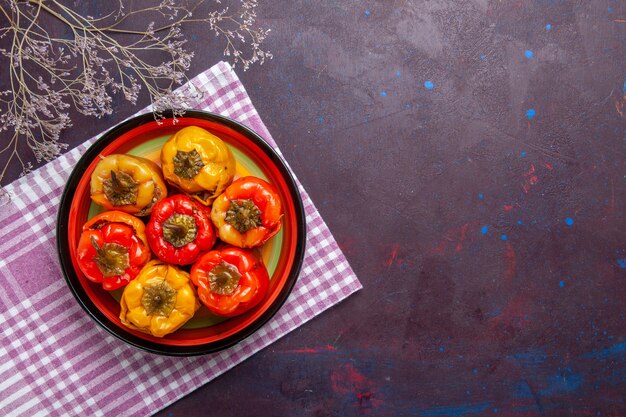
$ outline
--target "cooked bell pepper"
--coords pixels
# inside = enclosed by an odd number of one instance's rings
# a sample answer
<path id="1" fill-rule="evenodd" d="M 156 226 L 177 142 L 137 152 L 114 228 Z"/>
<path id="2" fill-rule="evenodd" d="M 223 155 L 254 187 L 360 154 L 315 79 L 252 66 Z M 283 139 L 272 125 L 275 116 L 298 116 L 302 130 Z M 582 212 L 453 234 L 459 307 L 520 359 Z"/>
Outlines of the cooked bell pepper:
<path id="1" fill-rule="evenodd" d="M 198 289 L 198 294 L 201 302 L 213 313 L 221 316 L 230 317 L 240 315 L 257 305 L 266 295 L 269 285 L 269 277 L 268 272 L 261 259 L 256 257 L 251 250 L 228 246 L 221 249 L 211 251 L 203 255 L 193 266 L 191 270 L 191 280 Z"/>
<path id="2" fill-rule="evenodd" d="M 179 194 L 167 198 L 161 201 L 154 206 L 151 217 L 147 225 L 147 234 L 149 246 L 157 257 L 163 261 L 172 264 L 185 265 L 193 263 L 202 253 L 211 249 L 215 243 L 216 239 L 215 231 L 209 217 L 208 209 L 192 200 L 185 195 Z"/>
<path id="3" fill-rule="evenodd" d="M 151 256 L 146 240 L 143 223 L 138 219 L 128 214 L 121 212 L 106 212 L 100 215 L 96 216 L 84 225 L 77 249 L 77 264 L 86 277 L 93 282 L 101 283 L 104 289 L 110 291 L 122 287 L 135 278 L 141 269 L 149 260 Z"/>
<path id="4" fill-rule="evenodd" d="M 162 176 L 160 168 L 153 162 L 144 158 L 122 154 L 115 154 L 104 157 L 97 164 L 91 177 L 91 197 L 94 202 L 109 210 L 119 210 L 139 216 L 149 215 L 154 204 L 167 196 L 167 188 Z"/>
<path id="5" fill-rule="evenodd" d="M 220 138 L 201 128 L 194 126 L 189 126 L 182 129 L 172 136 L 164 145 L 161 152 L 161 158 L 163 173 L 166 180 L 205 205 L 209 205 L 233 180 L 235 173 L 236 163 L 233 155 L 229 148 Z"/>
<path id="6" fill-rule="evenodd" d="M 211 213 L 211 218 L 218 231 L 219 238 L 225 242 L 240 247 L 249 248 L 261 245 L 277 233 L 281 227 L 281 219 L 283 215 L 280 198 L 274 186 L 259 178 L 249 176 L 237 179 L 214 201 Z"/>
<path id="7" fill-rule="evenodd" d="M 142 269 L 137 278 L 127 285 L 120 300 L 121 307 L 120 320 L 127 327 L 158 337 L 162 337 L 177 330 L 189 320 L 200 307 L 194 288 L 191 284 L 188 273 L 170 265 L 157 260 L 152 260 Z"/>

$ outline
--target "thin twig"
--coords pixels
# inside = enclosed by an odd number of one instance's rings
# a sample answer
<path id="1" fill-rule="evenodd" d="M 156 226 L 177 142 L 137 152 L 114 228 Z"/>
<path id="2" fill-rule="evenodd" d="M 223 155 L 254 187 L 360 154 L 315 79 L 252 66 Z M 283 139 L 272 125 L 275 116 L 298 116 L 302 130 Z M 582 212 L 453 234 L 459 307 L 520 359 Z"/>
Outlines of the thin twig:
<path id="1" fill-rule="evenodd" d="M 262 63 L 273 56 L 260 48 L 270 30 L 255 28 L 257 0 L 239 0 L 241 7 L 233 14 L 226 8 L 210 11 L 203 16 L 196 17 L 197 10 L 206 0 L 195 1 L 191 6 L 168 0 L 141 9 L 125 12 L 122 0 L 118 0 L 113 10 L 101 17 L 86 17 L 58 0 L 9 0 L 0 6 L 0 37 L 12 37 L 9 50 L 0 48 L 0 59 L 5 59 L 8 75 L 9 90 L 0 92 L 0 131 L 13 130 L 11 138 L 0 146 L 0 154 L 7 163 L 0 171 L 0 181 L 4 178 L 8 165 L 15 158 L 26 173 L 30 168 L 19 153 L 21 143 L 27 144 L 38 161 L 54 159 L 67 146 L 59 142 L 60 133 L 72 124 L 66 109 L 72 106 L 82 114 L 100 117 L 112 113 L 112 95 L 119 92 L 134 105 L 142 88 L 146 91 L 154 108 L 155 119 L 162 118 L 166 109 L 172 109 L 175 117 L 182 114 L 188 105 L 189 96 L 176 92 L 175 87 L 189 80 L 186 76 L 193 54 L 185 49 L 185 40 L 180 25 L 203 22 L 214 35 L 225 39 L 224 55 L 232 57 L 233 66 L 239 63 L 246 69 L 255 62 Z M 158 25 L 151 23 L 144 29 L 125 27 L 129 21 L 141 21 L 140 17 L 156 14 L 172 22 Z M 39 23 L 44 15 L 51 17 L 70 34 L 67 38 L 52 37 L 48 31 L 49 19 L 45 28 Z M 154 64 L 142 58 L 145 51 L 157 51 L 167 55 L 168 59 Z M 245 46 L 248 51 L 246 55 L 239 49 Z M 125 33 L 124 42 L 118 37 Z"/>

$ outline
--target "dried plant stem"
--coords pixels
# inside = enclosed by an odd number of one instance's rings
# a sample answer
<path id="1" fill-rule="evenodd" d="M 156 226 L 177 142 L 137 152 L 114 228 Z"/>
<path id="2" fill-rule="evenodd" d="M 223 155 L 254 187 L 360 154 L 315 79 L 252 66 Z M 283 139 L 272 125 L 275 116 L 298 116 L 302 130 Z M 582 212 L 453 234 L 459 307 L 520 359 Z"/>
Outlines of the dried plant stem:
<path id="1" fill-rule="evenodd" d="M 162 118 L 164 110 L 172 110 L 175 116 L 181 115 L 188 106 L 192 92 L 180 93 L 174 89 L 189 79 L 185 76 L 194 54 L 184 49 L 185 41 L 180 29 L 182 24 L 205 23 L 214 35 L 225 39 L 224 55 L 232 57 L 233 65 L 240 63 L 246 69 L 255 62 L 262 63 L 273 56 L 260 48 L 269 31 L 255 27 L 257 0 L 239 0 L 240 9 L 232 14 L 227 7 L 211 11 L 200 17 L 194 17 L 194 13 L 205 1 L 201 0 L 190 5 L 172 0 L 162 0 L 159 4 L 126 13 L 121 0 L 110 13 L 98 18 L 82 15 L 58 0 L 0 0 L 0 39 L 9 37 L 10 49 L 0 49 L 0 58 L 5 60 L 8 71 L 8 89 L 0 92 L 0 132 L 7 131 L 10 137 L 0 143 L 0 155 L 8 161 L 0 171 L 0 182 L 4 177 L 11 160 L 18 160 L 25 173 L 32 167 L 20 157 L 22 142 L 32 150 L 37 161 L 50 160 L 59 155 L 66 145 L 59 142 L 60 132 L 72 124 L 67 109 L 73 107 L 81 113 L 98 117 L 112 113 L 112 94 L 120 93 L 134 105 L 142 88 L 149 94 L 156 119 Z M 143 29 L 128 27 L 129 21 L 143 16 L 157 17 L 168 21 L 158 26 L 153 22 Z M 61 37 L 51 35 L 49 26 L 44 27 L 41 22 L 44 15 L 54 19 L 67 36 Z M 246 56 L 239 48 L 246 45 L 250 51 Z M 146 60 L 147 55 L 160 63 L 154 64 Z"/>

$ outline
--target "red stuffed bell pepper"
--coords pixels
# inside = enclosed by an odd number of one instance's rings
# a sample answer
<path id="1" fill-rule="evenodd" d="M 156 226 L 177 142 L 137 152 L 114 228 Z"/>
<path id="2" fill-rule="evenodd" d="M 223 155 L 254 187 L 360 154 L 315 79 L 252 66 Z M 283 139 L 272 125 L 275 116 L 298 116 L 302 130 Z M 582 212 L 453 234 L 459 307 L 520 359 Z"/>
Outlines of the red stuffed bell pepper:
<path id="1" fill-rule="evenodd" d="M 125 285 L 137 276 L 142 267 L 147 263 L 151 256 L 146 240 L 144 224 L 137 218 L 129 214 L 118 211 L 109 211 L 96 216 L 84 225 L 77 249 L 77 262 L 80 269 L 89 280 L 97 283 L 101 283 L 104 289 L 110 291 L 117 289 Z"/>
<path id="2" fill-rule="evenodd" d="M 262 245 L 279 231 L 281 227 L 281 219 L 283 215 L 280 198 L 274 186 L 259 178 L 250 176 L 240 178 L 233 182 L 213 203 L 211 214 L 211 218 L 218 231 L 219 238 L 225 242 L 239 247 L 250 248 Z"/>
<path id="3" fill-rule="evenodd" d="M 147 225 L 147 234 L 149 246 L 157 257 L 167 263 L 181 265 L 191 264 L 203 253 L 211 249 L 215 243 L 216 239 L 215 232 L 209 217 L 208 209 L 193 201 L 188 197 L 182 194 L 172 196 L 162 200 L 153 207 L 150 220 Z"/>
<path id="4" fill-rule="evenodd" d="M 256 306 L 266 295 L 269 285 L 269 277 L 268 272 L 261 259 L 257 258 L 251 250 L 228 246 L 218 250 L 213 250 L 203 255 L 193 266 L 191 270 L 191 280 L 198 288 L 198 295 L 202 303 L 214 314 L 226 317 L 231 317 L 239 315 Z"/>

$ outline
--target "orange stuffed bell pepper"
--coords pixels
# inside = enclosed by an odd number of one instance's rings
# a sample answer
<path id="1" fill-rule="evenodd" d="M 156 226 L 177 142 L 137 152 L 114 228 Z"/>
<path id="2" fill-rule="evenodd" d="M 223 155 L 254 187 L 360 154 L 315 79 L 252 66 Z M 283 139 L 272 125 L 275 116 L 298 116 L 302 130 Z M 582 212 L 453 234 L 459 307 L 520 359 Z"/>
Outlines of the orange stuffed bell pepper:
<path id="1" fill-rule="evenodd" d="M 154 204 L 167 196 L 167 188 L 162 176 L 160 168 L 153 162 L 144 158 L 122 154 L 112 154 L 101 159 L 96 166 L 92 174 L 90 186 L 91 190 L 91 197 L 94 202 L 109 210 L 118 210 L 139 216 L 149 215 Z"/>
<path id="2" fill-rule="evenodd" d="M 142 269 L 137 278 L 127 285 L 120 301 L 121 308 L 120 319 L 125 326 L 158 337 L 162 337 L 175 331 L 191 319 L 200 306 L 193 286 L 190 282 L 188 273 L 158 260 L 152 260 Z"/>
<path id="3" fill-rule="evenodd" d="M 266 295 L 269 284 L 269 277 L 268 272 L 261 259 L 256 258 L 251 250 L 229 246 L 221 249 L 211 251 L 203 255 L 193 266 L 191 270 L 191 280 L 198 289 L 198 295 L 202 303 L 214 314 L 226 317 L 231 317 L 239 315 L 256 306 Z"/>
<path id="4" fill-rule="evenodd" d="M 260 246 L 277 233 L 281 227 L 281 219 L 283 215 L 280 198 L 274 186 L 259 178 L 248 176 L 236 180 L 214 201 L 211 213 L 211 218 L 218 231 L 218 235 L 221 240 L 232 245 L 245 248 Z"/>
<path id="5" fill-rule="evenodd" d="M 109 211 L 96 216 L 84 225 L 77 249 L 77 264 L 86 277 L 93 282 L 101 283 L 104 289 L 110 291 L 122 287 L 135 278 L 143 266 L 147 263 L 151 256 L 147 243 L 144 224 L 137 218 L 121 211 Z"/>
<path id="6" fill-rule="evenodd" d="M 171 184 L 179 188 L 203 204 L 208 205 L 232 182 L 235 174 L 236 162 L 232 153 L 226 144 L 218 137 L 199 127 L 189 126 L 182 129 L 172 136 L 164 145 L 161 152 L 161 160 L 164 177 Z"/>

